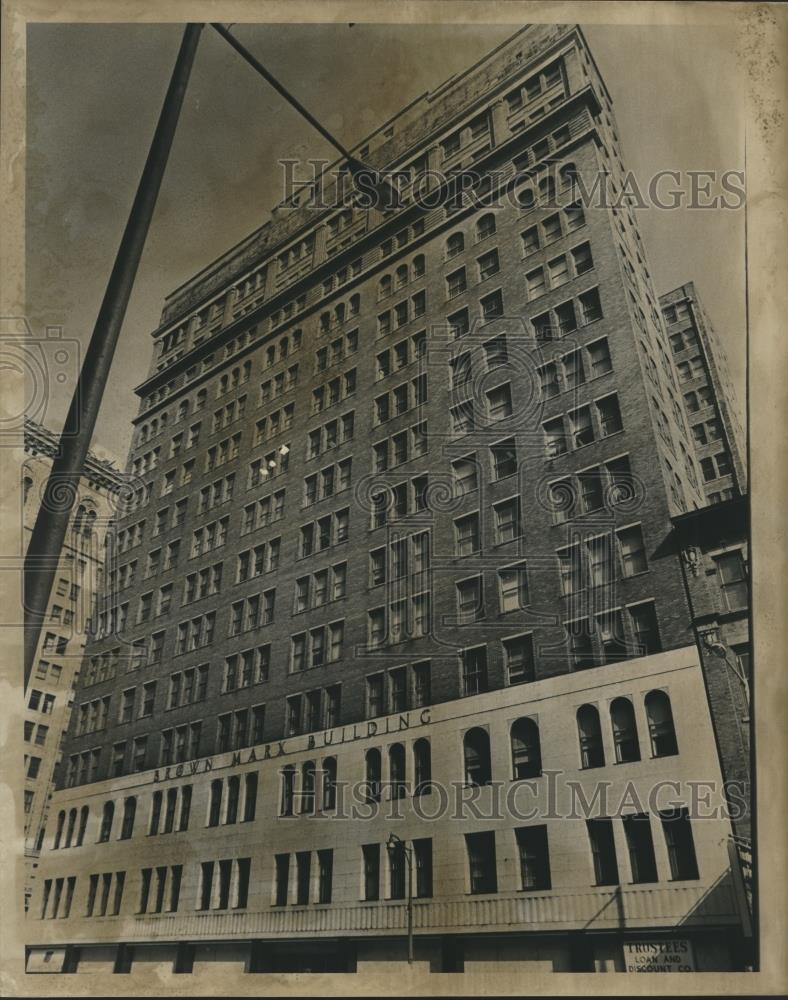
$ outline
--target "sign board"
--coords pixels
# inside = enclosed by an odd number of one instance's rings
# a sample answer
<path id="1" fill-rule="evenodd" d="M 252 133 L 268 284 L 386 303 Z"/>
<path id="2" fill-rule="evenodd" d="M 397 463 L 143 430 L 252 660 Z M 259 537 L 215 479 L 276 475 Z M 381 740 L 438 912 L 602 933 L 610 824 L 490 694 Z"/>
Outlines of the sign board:
<path id="1" fill-rule="evenodd" d="M 695 972 L 695 963 L 691 943 L 688 939 L 677 938 L 675 939 L 659 939 L 623 942 L 625 972 Z"/>

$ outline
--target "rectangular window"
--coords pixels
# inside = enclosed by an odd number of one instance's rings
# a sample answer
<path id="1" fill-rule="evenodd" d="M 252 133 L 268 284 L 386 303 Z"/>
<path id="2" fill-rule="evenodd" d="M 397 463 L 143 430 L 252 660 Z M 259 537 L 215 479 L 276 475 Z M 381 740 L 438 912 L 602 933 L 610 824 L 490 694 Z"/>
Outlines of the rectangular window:
<path id="1" fill-rule="evenodd" d="M 415 870 L 415 897 L 420 898 L 431 898 L 433 894 L 433 884 L 432 839 L 428 838 L 413 839 L 412 846 L 412 860 Z"/>
<path id="2" fill-rule="evenodd" d="M 380 889 L 380 844 L 368 844 L 362 846 L 364 886 L 364 899 L 368 901 L 375 901 L 379 899 Z"/>
<path id="3" fill-rule="evenodd" d="M 487 691 L 488 686 L 487 669 L 487 651 L 485 645 L 465 650 L 461 651 L 461 670 L 462 692 L 465 696 L 475 695 Z"/>
<path id="4" fill-rule="evenodd" d="M 533 646 L 533 640 L 531 635 L 525 635 L 502 640 L 508 681 L 509 684 L 516 684 L 528 682 L 535 680 L 535 668 Z"/>
<path id="5" fill-rule="evenodd" d="M 694 842 L 687 809 L 682 807 L 660 812 L 660 817 L 664 832 L 672 878 L 674 880 L 694 880 L 699 878 Z"/>
<path id="6" fill-rule="evenodd" d="M 653 840 L 649 816 L 645 814 L 630 814 L 622 817 L 629 855 L 633 883 L 652 883 L 658 880 Z"/>
<path id="7" fill-rule="evenodd" d="M 290 854 L 277 854 L 275 857 L 275 905 L 280 906 L 285 906 L 288 902 Z"/>
<path id="8" fill-rule="evenodd" d="M 595 883 L 599 886 L 620 884 L 612 823 L 612 819 L 606 817 L 586 820 L 594 868 Z"/>
<path id="9" fill-rule="evenodd" d="M 546 825 L 516 828 L 515 832 L 520 864 L 521 886 L 522 890 L 539 891 L 549 890 L 551 886 L 551 880 L 547 832 Z"/>
<path id="10" fill-rule="evenodd" d="M 493 893 L 497 892 L 497 874 L 495 836 L 493 831 L 465 834 L 469 871 L 470 893 L 475 894 Z"/>
<path id="11" fill-rule="evenodd" d="M 749 595 L 748 588 L 746 566 L 742 549 L 713 557 L 716 566 L 720 587 L 727 610 L 735 611 L 747 608 Z"/>

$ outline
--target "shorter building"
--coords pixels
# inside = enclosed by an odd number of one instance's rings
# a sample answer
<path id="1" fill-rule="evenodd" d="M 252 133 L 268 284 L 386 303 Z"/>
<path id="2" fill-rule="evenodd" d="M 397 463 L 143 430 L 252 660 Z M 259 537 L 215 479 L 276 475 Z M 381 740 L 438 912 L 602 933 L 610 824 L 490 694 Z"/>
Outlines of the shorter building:
<path id="1" fill-rule="evenodd" d="M 737 835 L 747 838 L 751 836 L 751 762 L 750 715 L 751 657 L 748 554 L 748 497 L 738 497 L 675 517 L 673 521 L 676 540 L 681 556 L 686 587 L 719 755 L 722 774 L 727 782 L 736 782 L 741 806 L 731 818 Z"/>
<path id="2" fill-rule="evenodd" d="M 703 486 L 709 503 L 717 503 L 747 493 L 747 474 L 744 456 L 744 433 L 736 405 L 736 395 L 729 370 L 726 353 L 705 312 L 692 281 L 660 296 L 660 305 L 667 326 L 673 360 L 682 392 L 685 411 L 703 480 Z"/>
<path id="3" fill-rule="evenodd" d="M 614 670 L 602 666 L 437 705 L 60 790 L 52 801 L 56 814 L 30 919 L 28 972 L 190 972 L 337 971 L 393 970 L 406 959 L 407 882 L 412 869 L 415 963 L 425 971 L 691 969 L 742 969 L 740 919 L 726 845 L 730 830 L 696 649 L 690 646 L 621 662 Z M 393 832 L 407 849 L 386 850 Z"/>
<path id="4" fill-rule="evenodd" d="M 117 496 L 123 481 L 121 472 L 111 464 L 92 455 L 87 460 L 69 531 L 61 554 L 26 697 L 24 721 L 25 766 L 24 811 L 25 815 L 26 905 L 30 894 L 46 829 L 48 805 L 61 752 L 62 738 L 68 728 L 73 701 L 73 692 L 82 660 L 89 628 L 94 595 L 101 590 L 105 534 L 116 509 Z M 59 443 L 58 435 L 28 418 L 24 430 L 25 460 L 22 469 L 21 500 L 25 550 L 35 522 L 42 496 Z"/>

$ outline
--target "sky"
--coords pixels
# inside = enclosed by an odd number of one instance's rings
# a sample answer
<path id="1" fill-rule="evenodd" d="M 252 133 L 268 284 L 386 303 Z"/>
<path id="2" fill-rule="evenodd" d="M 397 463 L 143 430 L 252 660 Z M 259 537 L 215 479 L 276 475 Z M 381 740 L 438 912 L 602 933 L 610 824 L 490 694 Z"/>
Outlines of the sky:
<path id="1" fill-rule="evenodd" d="M 60 326 L 73 372 L 90 335 L 154 129 L 183 30 L 175 24 L 36 24 L 28 26 L 28 106 L 26 222 L 27 317 L 36 336 L 44 337 L 46 326 Z M 121 335 L 94 438 L 94 451 L 124 464 L 139 400 L 133 390 L 147 375 L 152 346 L 150 332 L 158 326 L 164 296 L 264 222 L 282 195 L 281 158 L 335 157 L 334 151 L 212 31 L 203 31 L 181 117 Z M 732 28 L 593 26 L 583 29 L 613 99 L 625 164 L 643 188 L 658 170 L 744 170 L 744 116 Z M 342 142 L 351 147 L 413 100 L 476 61 L 511 34 L 519 25 L 236 25 L 233 32 Z M 744 210 L 664 210 L 653 206 L 636 212 L 658 295 L 692 279 L 727 352 L 741 403 L 745 397 Z M 74 381 L 52 385 L 44 422 L 57 431 L 62 426 Z"/>

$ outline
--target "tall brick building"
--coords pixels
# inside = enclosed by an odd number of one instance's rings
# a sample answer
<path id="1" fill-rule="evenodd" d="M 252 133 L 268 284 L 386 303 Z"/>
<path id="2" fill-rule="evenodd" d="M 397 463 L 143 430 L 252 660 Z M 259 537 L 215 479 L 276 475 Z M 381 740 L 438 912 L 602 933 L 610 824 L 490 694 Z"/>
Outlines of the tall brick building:
<path id="1" fill-rule="evenodd" d="M 622 155 L 609 95 L 578 27 L 532 25 L 389 121 L 354 151 L 374 166 L 400 172 L 403 206 L 395 211 L 354 204 L 348 177 L 329 171 L 275 209 L 269 222 L 167 297 L 128 460 L 139 486 L 114 535 L 114 586 L 97 612 L 98 630 L 82 672 L 41 892 L 32 909 L 29 969 L 199 972 L 205 962 L 234 971 L 354 970 L 404 961 L 410 875 L 416 963 L 438 972 L 498 962 L 533 968 L 612 970 L 643 965 L 713 969 L 740 967 L 740 919 L 728 869 L 726 818 L 695 823 L 687 781 L 712 781 L 719 806 L 721 776 L 678 554 L 667 542 L 673 518 L 706 503 L 666 332 L 633 213 L 582 198 L 603 170 L 620 191 Z M 591 801 L 602 782 L 609 802 L 569 821 L 578 798 Z M 679 782 L 679 793 L 654 797 L 665 781 Z M 65 838 L 73 814 L 79 836 Z"/>

